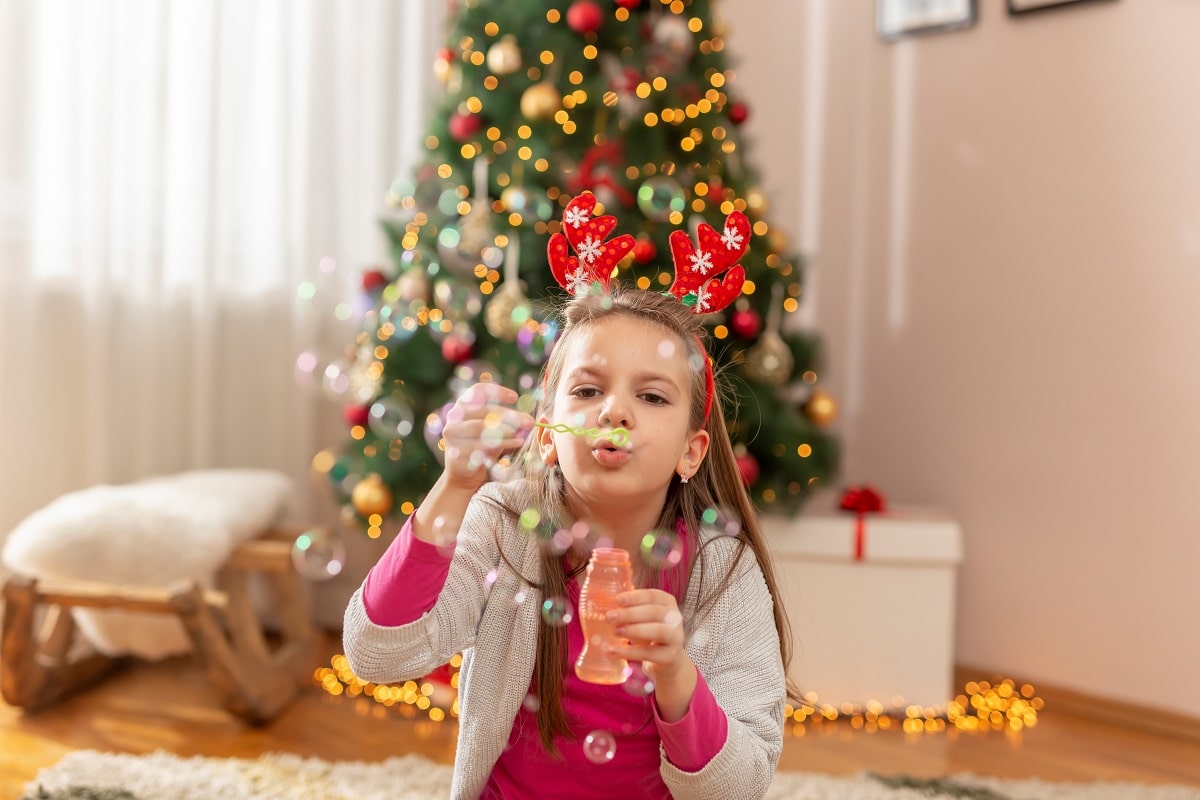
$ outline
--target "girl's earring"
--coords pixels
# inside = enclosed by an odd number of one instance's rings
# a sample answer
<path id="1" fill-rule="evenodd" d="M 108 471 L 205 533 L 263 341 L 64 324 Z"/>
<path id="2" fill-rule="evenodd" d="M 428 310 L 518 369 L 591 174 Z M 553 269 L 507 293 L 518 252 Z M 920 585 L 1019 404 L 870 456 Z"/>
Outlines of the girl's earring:
<path id="1" fill-rule="evenodd" d="M 679 474 L 680 484 L 686 484 L 689 482 L 690 476 L 683 474 Z"/>

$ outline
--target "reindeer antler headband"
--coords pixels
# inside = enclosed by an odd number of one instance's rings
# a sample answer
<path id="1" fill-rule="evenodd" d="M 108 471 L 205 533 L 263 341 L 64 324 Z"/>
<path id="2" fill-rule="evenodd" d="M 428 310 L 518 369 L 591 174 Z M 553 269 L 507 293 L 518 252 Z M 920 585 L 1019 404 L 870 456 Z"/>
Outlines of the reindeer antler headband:
<path id="1" fill-rule="evenodd" d="M 697 314 L 711 313 L 722 310 L 733 302 L 740 293 L 745 280 L 745 272 L 738 262 L 748 247 L 750 228 L 748 218 L 738 210 L 727 216 L 723 232 L 719 233 L 707 223 L 699 223 L 697 235 L 699 246 L 695 246 L 687 233 L 681 230 L 673 231 L 669 238 L 675 270 L 675 277 L 669 291 Z M 585 192 L 573 198 L 564 209 L 562 232 L 553 234 L 548 245 L 548 258 L 552 273 L 559 285 L 575 296 L 585 295 L 594 282 L 607 289 L 617 263 L 634 247 L 632 235 L 625 234 L 606 242 L 618 222 L 614 216 L 593 217 L 593 212 L 597 202 L 593 194 Z M 701 343 L 705 366 L 706 392 L 704 415 L 707 422 L 712 403 L 714 384 L 711 362 Z M 569 255 L 572 248 L 577 255 Z"/>

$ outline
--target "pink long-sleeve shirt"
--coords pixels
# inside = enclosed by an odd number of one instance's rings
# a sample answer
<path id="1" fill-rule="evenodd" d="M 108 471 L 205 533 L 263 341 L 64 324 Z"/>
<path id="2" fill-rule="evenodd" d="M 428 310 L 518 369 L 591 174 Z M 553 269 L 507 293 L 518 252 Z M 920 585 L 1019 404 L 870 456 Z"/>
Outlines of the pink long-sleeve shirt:
<path id="1" fill-rule="evenodd" d="M 543 751 L 537 729 L 534 686 L 529 686 L 530 700 L 518 711 L 506 749 L 495 764 L 482 797 L 502 798 L 566 796 L 610 800 L 615 785 L 629 798 L 670 798 L 659 773 L 660 743 L 670 762 L 683 771 L 698 771 L 720 751 L 726 739 L 728 720 L 701 675 L 686 715 L 673 724 L 660 718 L 653 696 L 636 692 L 636 681 L 623 686 L 602 686 L 584 683 L 569 669 L 564 684 L 563 705 L 579 738 L 556 740 L 562 758 L 555 759 Z M 370 621 L 382 626 L 398 626 L 413 622 L 434 606 L 450 568 L 451 553 L 414 537 L 410 519 L 366 579 L 362 600 Z M 577 617 L 568 624 L 568 663 L 574 663 L 583 647 L 584 636 Z M 614 744 L 612 760 L 604 759 L 605 746 L 585 743 L 588 733 L 596 733 L 599 742 Z M 573 609 L 578 607 L 580 585 L 572 578 L 566 584 Z"/>

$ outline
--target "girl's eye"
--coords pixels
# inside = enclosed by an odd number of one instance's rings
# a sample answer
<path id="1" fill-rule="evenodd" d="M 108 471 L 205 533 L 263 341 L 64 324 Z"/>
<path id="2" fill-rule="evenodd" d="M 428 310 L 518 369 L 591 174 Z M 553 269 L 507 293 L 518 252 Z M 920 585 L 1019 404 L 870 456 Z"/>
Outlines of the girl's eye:
<path id="1" fill-rule="evenodd" d="M 593 387 L 578 387 L 571 392 L 572 396 L 582 399 L 589 399 L 598 395 L 599 391 Z"/>
<path id="2" fill-rule="evenodd" d="M 667 403 L 667 399 L 660 395 L 652 393 L 643 393 L 643 399 L 652 404 L 657 405 L 662 405 Z"/>

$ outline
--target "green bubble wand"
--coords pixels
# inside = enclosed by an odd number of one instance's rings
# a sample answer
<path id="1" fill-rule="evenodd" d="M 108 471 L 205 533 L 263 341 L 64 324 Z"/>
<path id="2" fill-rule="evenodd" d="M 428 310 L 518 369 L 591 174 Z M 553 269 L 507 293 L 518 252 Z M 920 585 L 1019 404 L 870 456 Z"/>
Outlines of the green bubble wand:
<path id="1" fill-rule="evenodd" d="M 594 439 L 606 439 L 617 447 L 624 447 L 630 442 L 630 432 L 621 426 L 607 430 L 596 428 L 571 427 L 563 423 L 553 424 L 541 422 L 534 422 L 535 426 L 549 429 L 556 432 L 572 434 L 578 436 L 584 436 Z"/>

